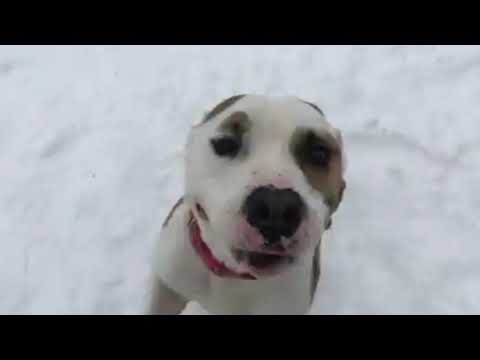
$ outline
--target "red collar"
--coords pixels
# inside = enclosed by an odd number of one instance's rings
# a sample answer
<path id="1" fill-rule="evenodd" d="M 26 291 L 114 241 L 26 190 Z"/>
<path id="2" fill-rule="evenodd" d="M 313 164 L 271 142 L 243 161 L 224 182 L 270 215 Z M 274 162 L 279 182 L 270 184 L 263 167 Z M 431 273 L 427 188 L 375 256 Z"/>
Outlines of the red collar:
<path id="1" fill-rule="evenodd" d="M 218 276 L 223 277 L 227 277 L 243 279 L 248 279 L 252 280 L 257 279 L 250 274 L 246 273 L 239 273 L 229 268 L 222 262 L 215 257 L 209 248 L 207 244 L 203 241 L 200 229 L 196 220 L 192 213 L 189 223 L 190 233 L 190 237 L 192 245 L 198 255 L 209 270 Z"/>

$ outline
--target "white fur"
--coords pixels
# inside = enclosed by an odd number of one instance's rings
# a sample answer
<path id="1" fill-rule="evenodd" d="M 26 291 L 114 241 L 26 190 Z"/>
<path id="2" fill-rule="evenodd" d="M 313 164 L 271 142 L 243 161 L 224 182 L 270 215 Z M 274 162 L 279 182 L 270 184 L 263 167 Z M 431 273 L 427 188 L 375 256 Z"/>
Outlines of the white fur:
<path id="1" fill-rule="evenodd" d="M 186 149 L 185 190 L 184 202 L 176 210 L 158 240 L 155 255 L 155 271 L 157 291 L 163 287 L 179 294 L 183 299 L 196 301 L 210 313 L 219 314 L 303 314 L 308 311 L 311 300 L 310 294 L 313 253 L 324 231 L 329 211 L 322 194 L 311 187 L 290 153 L 289 142 L 294 130 L 299 126 L 314 128 L 330 132 L 341 143 L 341 133 L 329 124 L 317 111 L 293 97 L 269 97 L 248 95 L 205 123 L 191 128 Z M 236 230 L 241 217 L 240 210 L 245 199 L 257 185 L 286 182 L 303 198 L 308 208 L 308 217 L 305 221 L 306 236 L 302 237 L 302 250 L 294 264 L 277 276 L 261 278 L 254 280 L 242 280 L 218 277 L 208 271 L 192 248 L 186 225 L 190 209 L 196 214 L 195 203 L 200 202 L 209 217 L 209 224 L 199 223 L 203 238 L 217 258 L 233 269 L 242 270 L 231 254 L 231 246 L 242 240 Z M 244 140 L 247 150 L 242 161 L 233 161 L 216 156 L 211 148 L 210 139 L 218 134 L 220 122 L 236 111 L 246 111 L 253 125 Z"/>

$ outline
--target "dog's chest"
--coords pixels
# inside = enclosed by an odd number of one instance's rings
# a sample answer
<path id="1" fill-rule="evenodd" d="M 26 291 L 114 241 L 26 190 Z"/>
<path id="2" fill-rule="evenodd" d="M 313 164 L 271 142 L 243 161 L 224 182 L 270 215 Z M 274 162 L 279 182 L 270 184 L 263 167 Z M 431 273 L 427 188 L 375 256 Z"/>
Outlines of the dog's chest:
<path id="1" fill-rule="evenodd" d="M 212 313 L 221 314 L 304 314 L 308 311 L 310 303 L 310 290 L 308 280 L 309 276 L 301 267 L 290 274 L 277 278 L 262 280 L 240 280 L 224 278 L 219 278 L 215 276 L 211 276 L 209 290 L 198 300 L 206 310 Z"/>

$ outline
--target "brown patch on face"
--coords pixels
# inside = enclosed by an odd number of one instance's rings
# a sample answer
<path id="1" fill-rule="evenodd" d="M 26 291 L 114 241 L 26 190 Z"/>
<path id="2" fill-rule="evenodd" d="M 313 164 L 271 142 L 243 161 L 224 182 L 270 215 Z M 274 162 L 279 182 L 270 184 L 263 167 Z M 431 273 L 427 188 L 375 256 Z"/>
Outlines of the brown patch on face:
<path id="1" fill-rule="evenodd" d="M 226 118 L 222 123 L 219 128 L 222 131 L 229 132 L 236 136 L 240 136 L 249 130 L 251 126 L 251 122 L 247 113 L 243 111 L 236 111 Z"/>
<path id="2" fill-rule="evenodd" d="M 206 115 L 201 123 L 202 124 L 206 122 L 217 115 L 225 110 L 239 100 L 245 96 L 247 96 L 244 94 L 240 94 L 242 95 L 236 95 L 228 98 L 224 100 L 217 105 L 209 112 Z"/>
<path id="3" fill-rule="evenodd" d="M 305 165 L 302 169 L 311 186 L 325 195 L 327 203 L 331 210 L 331 213 L 335 212 L 341 200 L 343 191 L 343 182 L 341 172 L 341 160 L 339 155 L 335 154 L 330 161 L 329 168 L 327 171 L 319 170 L 316 166 Z"/>
<path id="4" fill-rule="evenodd" d="M 313 130 L 301 129 L 296 132 L 292 138 L 291 147 L 291 151 L 298 165 L 304 174 L 310 185 L 316 190 L 324 194 L 326 202 L 330 209 L 330 214 L 333 214 L 337 209 L 342 199 L 345 183 L 342 172 L 342 155 L 340 145 L 335 138 L 329 133 L 324 133 L 314 132 Z"/>
<path id="5" fill-rule="evenodd" d="M 162 226 L 162 227 L 166 227 L 168 224 L 168 223 L 173 215 L 175 211 L 183 202 L 183 197 L 178 200 L 170 211 L 163 223 Z"/>

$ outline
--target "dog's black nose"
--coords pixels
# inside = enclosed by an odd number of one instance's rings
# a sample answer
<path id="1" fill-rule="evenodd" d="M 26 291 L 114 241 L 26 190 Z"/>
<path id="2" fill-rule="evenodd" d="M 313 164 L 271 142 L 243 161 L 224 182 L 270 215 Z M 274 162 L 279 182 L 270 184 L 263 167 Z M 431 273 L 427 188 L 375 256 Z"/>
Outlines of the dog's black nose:
<path id="1" fill-rule="evenodd" d="M 279 241 L 281 236 L 288 237 L 292 236 L 298 228 L 300 224 L 305 211 L 304 203 L 298 193 L 290 189 L 280 190 L 270 186 L 256 188 L 247 198 L 245 204 L 244 211 L 248 222 L 260 232 L 270 244 Z"/>

